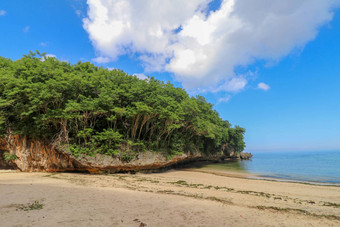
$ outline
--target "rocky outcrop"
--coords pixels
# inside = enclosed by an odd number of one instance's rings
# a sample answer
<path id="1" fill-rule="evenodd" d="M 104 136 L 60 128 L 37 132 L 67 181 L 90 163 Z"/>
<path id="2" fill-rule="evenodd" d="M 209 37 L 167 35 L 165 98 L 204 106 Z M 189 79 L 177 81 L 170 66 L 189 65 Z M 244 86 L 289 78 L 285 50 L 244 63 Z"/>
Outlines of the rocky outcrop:
<path id="1" fill-rule="evenodd" d="M 240 155 L 240 159 L 247 160 L 251 159 L 253 155 L 250 153 L 246 152 L 242 152 L 238 155 Z"/>
<path id="2" fill-rule="evenodd" d="M 249 160 L 253 155 L 250 153 L 246 152 L 242 152 L 238 153 L 233 150 L 233 149 L 228 146 L 228 144 L 223 144 L 221 148 L 225 156 L 225 158 L 230 159 L 236 159 Z"/>
<path id="3" fill-rule="evenodd" d="M 119 172 L 138 171 L 159 169 L 177 164 L 198 160 L 217 160 L 222 158 L 222 155 L 207 157 L 202 157 L 202 155 L 198 153 L 194 154 L 185 154 L 177 155 L 168 160 L 162 153 L 148 152 L 140 152 L 135 158 L 128 162 L 124 162 L 119 159 L 104 155 L 98 155 L 94 157 L 86 156 L 81 156 L 77 158 L 71 155 L 57 149 L 51 145 L 38 140 L 29 139 L 25 136 L 16 136 L 9 136 L 5 139 L 1 139 L 2 145 L 2 149 L 16 156 L 16 159 L 12 160 L 9 162 L 0 163 L 0 167 L 4 168 L 7 165 L 13 166 L 22 171 L 27 172 L 39 171 L 44 172 L 58 172 L 73 171 L 94 173 L 107 172 Z"/>

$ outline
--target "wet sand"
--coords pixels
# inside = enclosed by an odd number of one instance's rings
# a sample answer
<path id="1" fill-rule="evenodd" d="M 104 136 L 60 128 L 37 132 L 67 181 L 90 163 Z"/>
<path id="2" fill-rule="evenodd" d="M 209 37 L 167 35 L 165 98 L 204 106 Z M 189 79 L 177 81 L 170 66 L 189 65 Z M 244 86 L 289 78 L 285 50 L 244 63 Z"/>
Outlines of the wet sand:
<path id="1" fill-rule="evenodd" d="M 63 173 L 24 173 L 12 171 L 0 171 L 0 226 L 169 226 L 340 226 L 340 187 L 311 185 L 294 183 L 247 179 L 245 175 L 215 171 L 175 170 L 162 173 L 145 174 L 139 173 L 133 175 L 129 174 L 94 175 Z M 39 207 L 29 206 L 35 203 L 43 206 Z"/>

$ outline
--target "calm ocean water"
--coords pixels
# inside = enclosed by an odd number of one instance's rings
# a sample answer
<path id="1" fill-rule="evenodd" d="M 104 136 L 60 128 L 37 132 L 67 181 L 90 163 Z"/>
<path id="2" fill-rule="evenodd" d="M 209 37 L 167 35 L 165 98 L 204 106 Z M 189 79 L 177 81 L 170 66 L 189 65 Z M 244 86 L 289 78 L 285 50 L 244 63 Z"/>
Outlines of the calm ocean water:
<path id="1" fill-rule="evenodd" d="M 340 184 L 340 151 L 325 151 L 321 152 L 309 151 L 311 152 L 304 151 L 302 152 L 255 152 L 252 160 L 240 162 L 240 166 L 248 172 L 256 174 L 265 177 L 269 177 L 276 178 L 299 181 L 330 183 Z"/>
<path id="2" fill-rule="evenodd" d="M 216 169 L 229 171 L 232 170 L 241 171 L 255 174 L 260 177 L 271 178 L 286 180 L 310 182 L 323 183 L 340 184 L 340 151 L 331 151 L 317 152 L 311 151 L 309 152 L 306 151 L 302 152 L 254 152 L 252 160 L 237 161 L 226 163 L 211 164 L 199 167 L 200 168 Z"/>

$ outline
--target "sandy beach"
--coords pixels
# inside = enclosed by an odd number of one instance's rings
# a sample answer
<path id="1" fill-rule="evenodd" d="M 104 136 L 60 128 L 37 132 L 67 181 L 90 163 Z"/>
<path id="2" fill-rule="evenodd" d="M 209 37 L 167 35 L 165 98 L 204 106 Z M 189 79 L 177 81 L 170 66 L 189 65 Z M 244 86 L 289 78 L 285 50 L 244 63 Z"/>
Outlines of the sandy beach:
<path id="1" fill-rule="evenodd" d="M 148 226 L 340 226 L 340 187 L 312 185 L 305 184 L 248 179 L 242 174 L 228 174 L 217 171 L 203 172 L 192 170 L 173 170 L 162 173 L 145 174 L 141 173 L 133 174 L 92 175 L 69 173 L 25 173 L 13 171 L 0 171 L 0 226 Z M 40 205 L 35 208 L 34 204 Z"/>

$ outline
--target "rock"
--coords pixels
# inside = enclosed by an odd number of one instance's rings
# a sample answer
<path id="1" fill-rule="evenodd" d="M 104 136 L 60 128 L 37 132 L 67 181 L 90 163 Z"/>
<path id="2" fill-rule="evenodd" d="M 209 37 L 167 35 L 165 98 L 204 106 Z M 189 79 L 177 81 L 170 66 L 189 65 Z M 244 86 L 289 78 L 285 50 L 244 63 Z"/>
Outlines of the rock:
<path id="1" fill-rule="evenodd" d="M 11 161 L 15 166 L 18 169 L 25 172 L 40 171 L 52 172 L 63 171 L 74 171 L 79 169 L 86 169 L 82 165 L 65 153 L 57 150 L 52 146 L 37 140 L 29 139 L 25 136 L 20 136 L 16 135 L 14 136 L 8 136 L 6 140 L 2 140 L 2 144 L 6 143 L 5 144 L 5 148 L 10 154 L 14 154 L 18 157 L 16 159 Z"/>
<path id="2" fill-rule="evenodd" d="M 11 154 L 15 154 L 18 158 L 10 162 L 18 169 L 25 172 L 33 172 L 37 171 L 44 172 L 57 172 L 74 171 L 94 173 L 99 173 L 130 172 L 149 170 L 153 170 L 168 167 L 176 164 L 200 160 L 217 160 L 221 159 L 222 155 L 218 155 L 209 157 L 203 157 L 200 153 L 190 154 L 185 154 L 177 155 L 168 160 L 162 153 L 146 151 L 147 152 L 141 152 L 129 162 L 124 162 L 118 158 L 98 154 L 94 157 L 87 156 L 83 155 L 77 158 L 65 152 L 59 150 L 51 145 L 35 139 L 29 139 L 25 136 L 13 135 L 1 140 L 4 150 L 7 150 Z M 1 162 L 0 167 L 2 167 Z"/>
<path id="3" fill-rule="evenodd" d="M 240 155 L 240 159 L 246 160 L 250 160 L 248 159 L 252 158 L 253 155 L 251 153 L 245 152 L 241 152 Z"/>
<path id="4" fill-rule="evenodd" d="M 228 145 L 224 145 L 223 147 L 222 145 L 222 150 L 224 153 L 226 158 L 233 159 L 238 159 L 249 160 L 253 155 L 251 153 L 243 152 L 238 153 L 233 150 L 232 148 L 228 147 Z"/>

